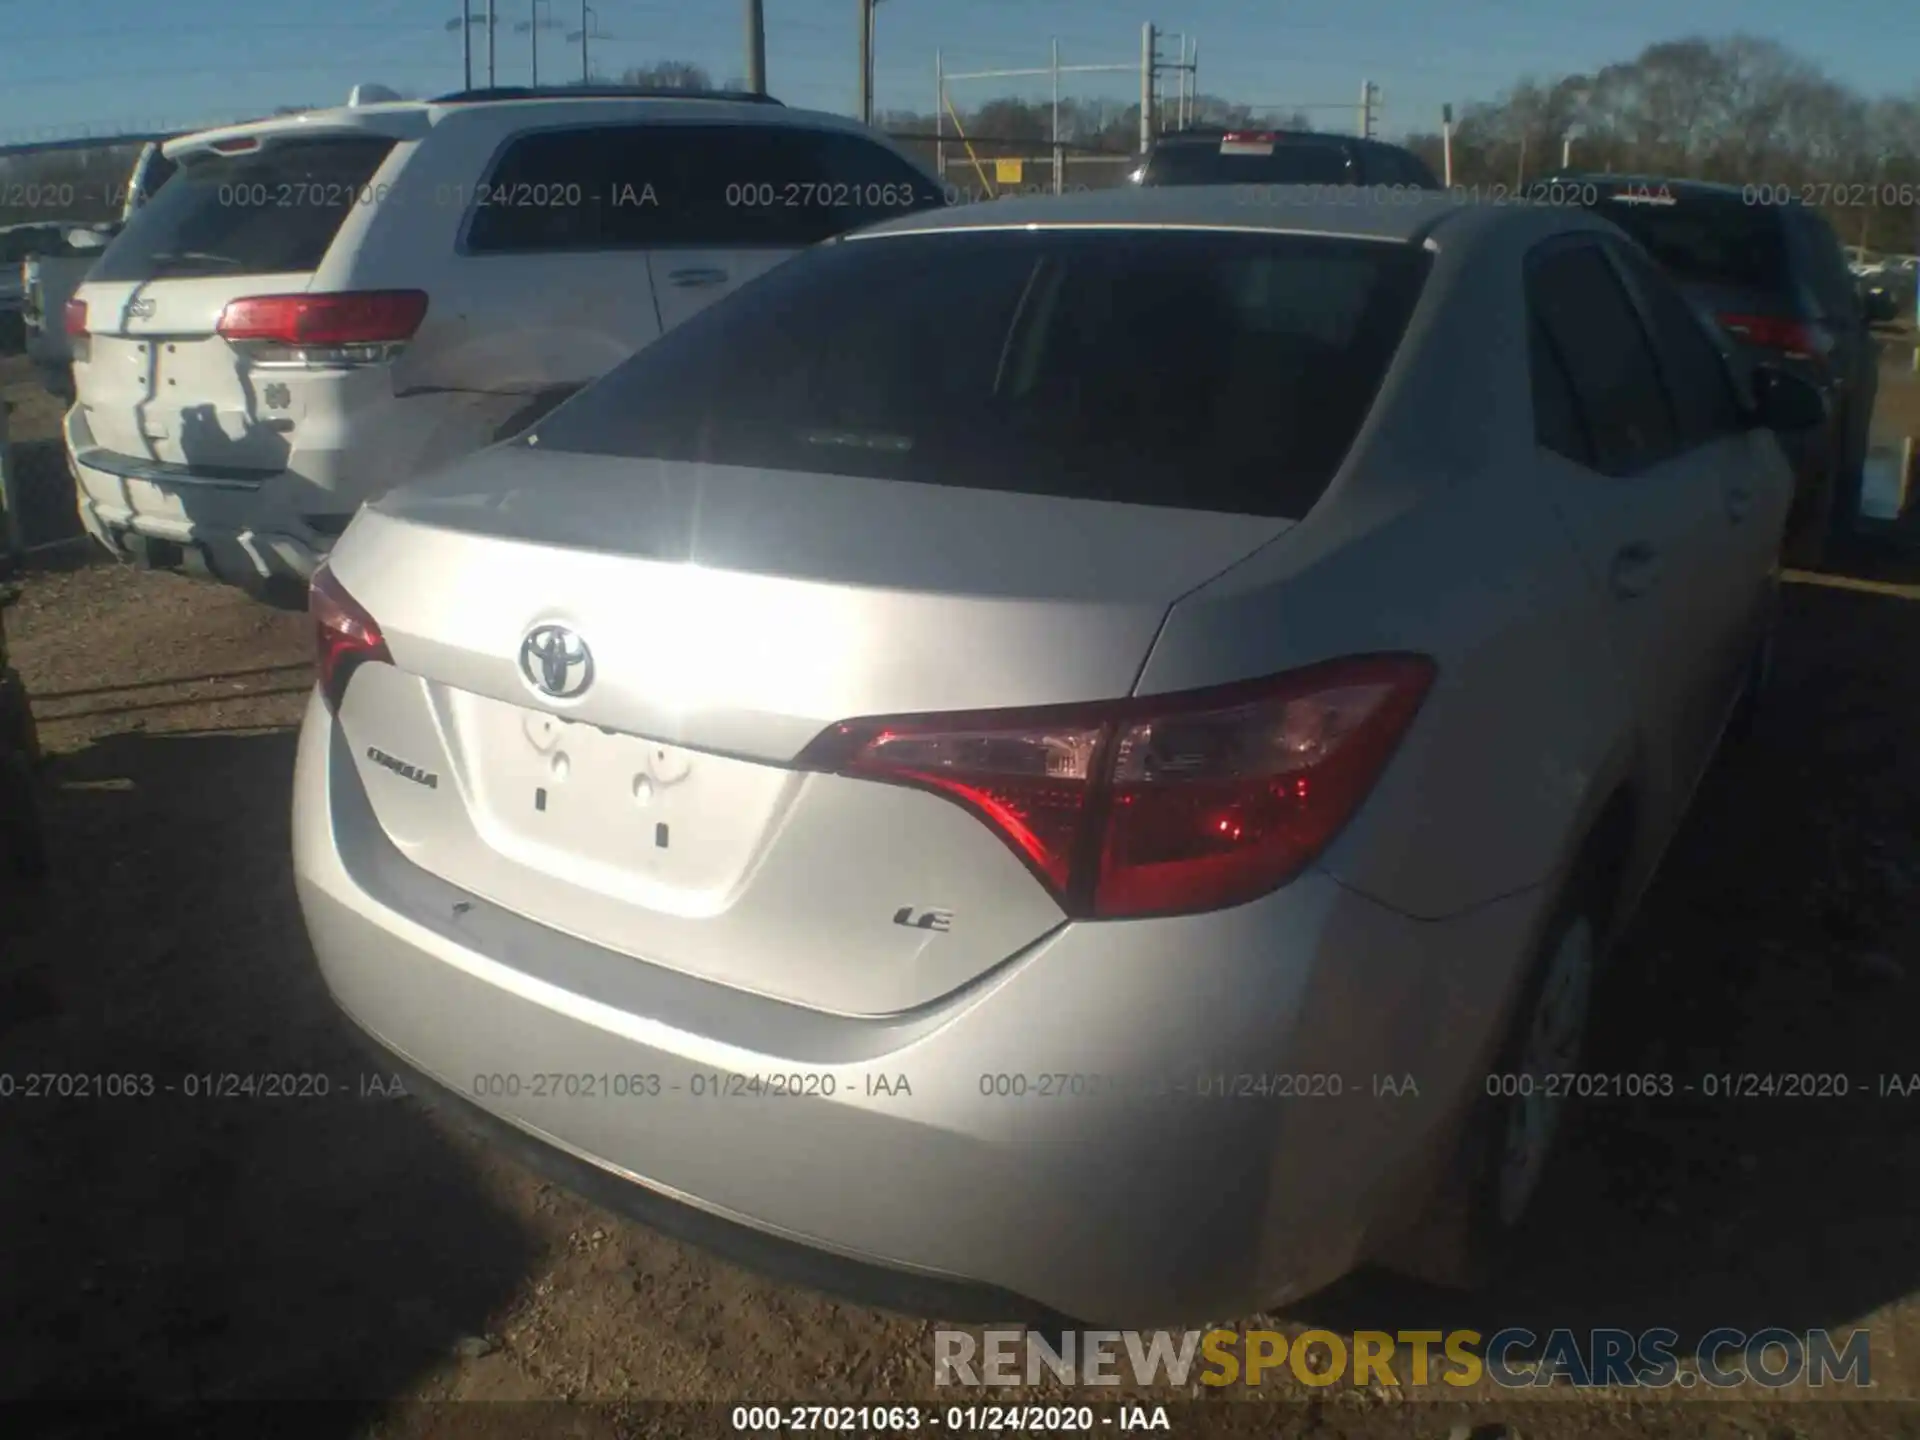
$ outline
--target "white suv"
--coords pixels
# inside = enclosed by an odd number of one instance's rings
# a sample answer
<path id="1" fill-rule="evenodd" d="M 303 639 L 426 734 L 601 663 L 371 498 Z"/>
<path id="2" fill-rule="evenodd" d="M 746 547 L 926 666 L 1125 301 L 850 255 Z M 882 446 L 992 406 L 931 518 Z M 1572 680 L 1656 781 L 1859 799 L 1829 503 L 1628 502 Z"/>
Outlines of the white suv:
<path id="1" fill-rule="evenodd" d="M 808 245 L 888 216 L 943 204 L 940 183 L 875 132 L 840 117 L 788 109 L 764 97 L 581 89 L 568 92 L 478 91 L 431 101 L 355 104 L 186 136 L 165 147 L 180 169 L 113 241 L 65 311 L 75 348 L 75 401 L 65 425 L 83 523 L 111 551 L 152 565 L 193 569 L 261 592 L 304 581 L 361 503 L 432 466 L 515 433 L 659 334 Z"/>

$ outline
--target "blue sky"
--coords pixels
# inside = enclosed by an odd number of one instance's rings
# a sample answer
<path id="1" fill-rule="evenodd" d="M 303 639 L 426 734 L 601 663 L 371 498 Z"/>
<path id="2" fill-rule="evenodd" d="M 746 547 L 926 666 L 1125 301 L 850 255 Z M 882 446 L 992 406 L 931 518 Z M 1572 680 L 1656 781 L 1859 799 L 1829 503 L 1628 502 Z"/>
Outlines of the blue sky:
<path id="1" fill-rule="evenodd" d="M 1654 40 L 1745 31 L 1781 41 L 1844 81 L 1874 95 L 1915 92 L 1914 49 L 1891 41 L 1916 36 L 1914 0 L 1851 0 L 1825 7 L 1794 0 L 1143 0 L 883 0 L 877 24 L 877 105 L 931 110 L 936 48 L 953 71 L 1046 65 L 1050 37 L 1059 37 L 1063 63 L 1137 63 L 1144 20 L 1197 41 L 1201 89 L 1236 100 L 1284 107 L 1351 104 L 1364 77 L 1382 86 L 1384 132 L 1434 127 L 1440 103 L 1489 98 L 1523 75 L 1545 76 L 1626 58 Z M 460 86 L 460 38 L 444 29 L 461 0 L 57 0 L 0 0 L 0 143 L 104 129 L 175 125 L 259 112 L 280 104 L 335 103 L 359 80 L 430 94 Z M 744 71 L 744 0 L 596 0 L 596 71 L 670 58 L 701 63 L 719 80 Z M 848 112 L 855 106 L 857 0 L 765 0 L 769 90 L 789 103 Z M 529 39 L 510 28 L 528 17 L 529 0 L 497 0 L 499 83 L 526 83 Z M 552 79 L 580 62 L 561 32 L 580 28 L 580 0 L 537 0 L 563 28 L 542 34 L 542 72 Z M 1137 76 L 1070 76 L 1066 94 L 1137 96 Z M 1021 93 L 1022 82 L 967 82 L 951 92 L 962 109 L 998 93 Z M 1331 128 L 1351 125 L 1352 113 L 1328 109 L 1321 117 Z M 1026 83 L 1028 95 L 1044 94 L 1045 81 Z"/>

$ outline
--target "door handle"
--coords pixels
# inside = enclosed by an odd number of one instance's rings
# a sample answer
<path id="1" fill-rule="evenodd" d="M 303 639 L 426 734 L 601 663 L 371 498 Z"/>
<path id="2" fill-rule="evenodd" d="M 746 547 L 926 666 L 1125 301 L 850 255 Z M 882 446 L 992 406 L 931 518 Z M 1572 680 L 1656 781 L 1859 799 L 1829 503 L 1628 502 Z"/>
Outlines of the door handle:
<path id="1" fill-rule="evenodd" d="M 1746 486 L 1741 485 L 1728 488 L 1725 499 L 1728 518 L 1735 524 L 1742 523 L 1752 510 L 1754 502 L 1754 492 Z"/>
<path id="2" fill-rule="evenodd" d="M 716 267 L 696 267 L 681 269 L 669 272 L 668 279 L 670 284 L 680 288 L 703 288 L 725 283 L 729 277 L 729 271 Z"/>
<path id="3" fill-rule="evenodd" d="M 1634 598 L 1647 593 L 1653 586 L 1658 576 L 1658 555 L 1653 546 L 1645 542 L 1633 542 L 1617 551 L 1611 564 L 1609 578 L 1614 593 L 1621 598 Z"/>

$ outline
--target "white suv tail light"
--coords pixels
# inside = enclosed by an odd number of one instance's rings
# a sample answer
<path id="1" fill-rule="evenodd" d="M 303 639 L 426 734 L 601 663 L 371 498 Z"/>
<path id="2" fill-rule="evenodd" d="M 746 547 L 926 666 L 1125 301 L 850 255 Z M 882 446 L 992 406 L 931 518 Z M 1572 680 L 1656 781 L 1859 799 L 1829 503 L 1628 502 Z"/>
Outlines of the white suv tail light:
<path id="1" fill-rule="evenodd" d="M 254 296 L 228 302 L 218 322 L 217 332 L 255 365 L 300 368 L 340 368 L 378 364 L 392 359 L 414 335 L 427 313 L 428 297 L 424 292 L 409 290 Z"/>

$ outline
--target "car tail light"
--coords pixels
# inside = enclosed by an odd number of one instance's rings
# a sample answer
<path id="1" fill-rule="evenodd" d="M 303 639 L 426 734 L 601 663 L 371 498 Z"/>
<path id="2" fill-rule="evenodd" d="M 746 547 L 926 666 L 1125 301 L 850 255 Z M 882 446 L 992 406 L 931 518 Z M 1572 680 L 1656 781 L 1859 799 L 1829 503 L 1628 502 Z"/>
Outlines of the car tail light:
<path id="1" fill-rule="evenodd" d="M 63 308 L 63 328 L 68 339 L 68 347 L 71 361 L 78 364 L 86 364 L 90 357 L 90 339 L 88 307 L 84 300 L 68 299 Z"/>
<path id="2" fill-rule="evenodd" d="M 367 661 L 393 662 L 377 622 L 339 583 L 324 562 L 314 573 L 309 592 L 309 612 L 315 627 L 317 679 L 328 710 L 337 711 L 348 681 L 357 665 Z"/>
<path id="3" fill-rule="evenodd" d="M 1784 317 L 1735 314 L 1723 314 L 1718 317 L 1721 326 L 1746 343 L 1757 348 L 1777 350 L 1794 359 L 1823 359 L 1828 348 L 1817 328 L 1797 319 Z"/>
<path id="4" fill-rule="evenodd" d="M 968 808 L 1024 860 L 1072 916 L 1117 918 L 1197 912 L 1246 902 L 1289 882 L 1324 851 L 1370 793 L 1423 701 L 1436 674 L 1432 661 L 1420 656 L 1378 655 L 1339 660 L 1255 682 L 1184 694 L 1034 711 L 893 717 L 844 721 L 817 737 L 798 760 L 800 767 L 926 789 Z"/>
<path id="5" fill-rule="evenodd" d="M 408 290 L 255 296 L 228 302 L 216 326 L 218 333 L 257 364 L 334 368 L 387 361 L 414 336 L 426 313 L 429 299 L 424 292 Z"/>

